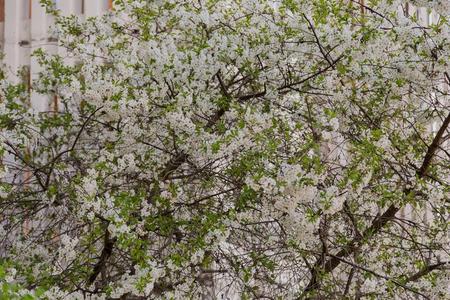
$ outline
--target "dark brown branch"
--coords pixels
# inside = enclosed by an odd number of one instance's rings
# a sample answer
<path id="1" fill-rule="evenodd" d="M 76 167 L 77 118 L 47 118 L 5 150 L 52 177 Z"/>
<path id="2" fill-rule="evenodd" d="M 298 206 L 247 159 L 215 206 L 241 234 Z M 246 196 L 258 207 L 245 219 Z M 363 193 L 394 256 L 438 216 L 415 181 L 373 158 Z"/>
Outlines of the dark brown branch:
<path id="1" fill-rule="evenodd" d="M 405 283 L 417 281 L 418 280 L 424 276 L 435 270 L 442 269 L 444 266 L 449 264 L 449 262 L 442 262 L 435 264 L 426 266 L 426 267 L 416 273 L 412 275 L 406 279 Z"/>
<path id="2" fill-rule="evenodd" d="M 107 228 L 105 231 L 104 242 L 104 246 L 100 256 L 100 258 L 94 267 L 91 275 L 89 276 L 88 281 L 88 285 L 90 285 L 94 283 L 97 277 L 100 273 L 106 267 L 106 263 L 109 257 L 111 256 L 116 238 L 110 238 L 110 234 Z"/>
<path id="3" fill-rule="evenodd" d="M 419 178 L 423 178 L 425 176 L 430 165 L 435 153 L 441 144 L 442 138 L 450 123 L 450 113 L 449 113 L 445 120 L 444 120 L 431 145 L 429 146 L 423 162 L 422 165 L 417 173 L 417 174 Z"/>

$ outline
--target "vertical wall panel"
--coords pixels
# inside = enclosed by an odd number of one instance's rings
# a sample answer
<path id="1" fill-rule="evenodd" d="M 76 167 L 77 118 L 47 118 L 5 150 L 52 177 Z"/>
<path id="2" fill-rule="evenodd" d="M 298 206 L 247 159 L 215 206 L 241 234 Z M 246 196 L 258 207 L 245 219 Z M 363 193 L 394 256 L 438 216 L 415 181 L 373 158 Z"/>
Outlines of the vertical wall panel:
<path id="1" fill-rule="evenodd" d="M 82 11 L 82 0 L 57 0 L 57 8 L 61 10 L 62 14 L 67 16 L 68 15 L 75 14 L 80 15 Z M 88 2 L 96 2 L 95 0 L 91 0 Z"/>
<path id="2" fill-rule="evenodd" d="M 31 0 L 32 7 L 31 24 L 32 24 L 31 29 L 32 41 L 36 41 L 45 42 L 48 36 L 49 29 L 53 22 L 53 17 L 46 14 L 45 9 L 41 5 L 39 0 Z"/>
<path id="3" fill-rule="evenodd" d="M 4 0 L 4 46 L 5 62 L 7 66 L 7 70 L 6 74 L 11 81 L 15 83 L 18 83 L 27 78 L 28 73 L 19 75 L 18 72 L 23 66 L 27 66 L 29 69 L 30 45 L 30 31 L 28 1 L 30 0 Z M 20 173 L 16 171 L 11 171 L 5 179 L 8 182 L 16 182 L 26 180 L 26 174 Z M 14 165 L 14 156 L 6 154 L 2 161 L 7 165 Z"/>
<path id="4" fill-rule="evenodd" d="M 96 16 L 101 15 L 101 14 L 109 9 L 109 0 L 98 0 L 94 1 L 90 0 L 84 0 L 84 14 L 89 17 L 90 16 Z"/>
<path id="5" fill-rule="evenodd" d="M 428 18 L 427 22 L 427 26 L 429 26 L 433 24 L 434 24 L 434 19 L 433 12 L 428 12 L 430 13 L 427 13 Z"/>
<path id="6" fill-rule="evenodd" d="M 62 14 L 62 15 L 66 16 L 75 15 L 81 16 L 82 10 L 82 0 L 59 0 L 55 3 L 57 3 L 57 8 L 61 10 Z M 64 58 L 65 63 L 70 64 L 72 64 L 71 65 L 75 63 L 75 59 L 69 53 L 66 48 L 62 47 L 58 47 L 57 51 L 60 56 Z M 90 0 L 92 1 L 90 2 L 96 2 L 94 1 Z"/>
<path id="7" fill-rule="evenodd" d="M 31 8 L 32 12 L 31 17 L 31 50 L 32 52 L 40 48 L 42 48 L 45 52 L 53 54 L 56 53 L 57 49 L 56 42 L 49 40 L 49 30 L 54 21 L 52 16 L 46 14 L 45 9 L 41 5 L 39 0 L 31 0 Z M 50 104 L 52 97 L 48 95 L 44 95 L 33 92 L 31 94 L 31 106 L 37 111 L 50 111 Z M 31 81 L 37 79 L 39 72 L 43 69 L 39 65 L 34 57 L 31 57 L 30 66 L 30 71 Z"/>
<path id="8" fill-rule="evenodd" d="M 0 42 L 1 50 L 3 50 L 4 42 L 4 29 L 5 11 L 5 2 L 4 0 L 0 0 Z"/>
<path id="9" fill-rule="evenodd" d="M 440 18 L 440 17 L 437 13 L 433 12 L 432 14 L 432 18 L 433 24 L 437 24 L 439 22 Z"/>
<path id="10" fill-rule="evenodd" d="M 4 36 L 5 42 L 4 48 L 5 58 L 10 70 L 9 75 L 14 82 L 18 82 L 22 79 L 16 74 L 20 67 L 25 65 L 29 65 L 30 41 L 30 34 L 29 30 L 30 28 L 29 19 L 28 0 L 5 0 L 5 32 Z"/>
<path id="11" fill-rule="evenodd" d="M 428 26 L 428 13 L 426 8 L 420 7 L 422 8 L 418 8 L 416 13 L 417 15 L 418 23 L 423 26 Z"/>

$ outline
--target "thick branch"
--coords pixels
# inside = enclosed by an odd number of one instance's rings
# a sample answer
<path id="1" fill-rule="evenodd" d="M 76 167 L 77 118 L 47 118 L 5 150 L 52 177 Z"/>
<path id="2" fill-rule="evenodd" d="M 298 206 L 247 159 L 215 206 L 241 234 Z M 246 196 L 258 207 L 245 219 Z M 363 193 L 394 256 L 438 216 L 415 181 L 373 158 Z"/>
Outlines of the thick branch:
<path id="1" fill-rule="evenodd" d="M 111 256 L 114 244 L 116 240 L 115 238 L 110 238 L 110 234 L 107 228 L 105 231 L 104 242 L 104 246 L 102 251 L 100 257 L 99 261 L 96 263 L 91 274 L 88 279 L 88 285 L 90 285 L 94 283 L 97 277 L 100 273 L 106 266 L 106 263 L 109 257 Z"/>
<path id="2" fill-rule="evenodd" d="M 417 281 L 418 280 L 424 276 L 435 270 L 442 269 L 444 266 L 449 264 L 449 262 L 440 262 L 442 263 L 432 264 L 434 265 L 429 265 L 425 267 L 421 270 L 407 278 L 405 283 Z"/>

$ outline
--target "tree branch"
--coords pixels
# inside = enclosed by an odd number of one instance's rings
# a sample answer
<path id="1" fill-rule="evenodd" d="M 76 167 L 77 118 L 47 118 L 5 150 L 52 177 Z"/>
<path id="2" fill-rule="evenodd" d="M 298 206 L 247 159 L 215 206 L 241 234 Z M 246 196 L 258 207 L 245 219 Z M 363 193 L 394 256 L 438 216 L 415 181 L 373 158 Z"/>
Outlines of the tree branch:
<path id="1" fill-rule="evenodd" d="M 441 262 L 432 265 L 428 265 L 424 268 L 416 273 L 412 275 L 406 279 L 405 283 L 417 281 L 418 280 L 424 276 L 428 274 L 434 270 L 442 269 L 445 265 L 449 265 L 450 263 L 450 262 Z"/>
<path id="2" fill-rule="evenodd" d="M 110 234 L 107 228 L 106 228 L 105 232 L 104 241 L 104 246 L 102 251 L 100 257 L 99 261 L 96 263 L 91 274 L 88 279 L 88 285 L 90 285 L 94 283 L 97 277 L 100 273 L 106 266 L 106 263 L 109 257 L 111 256 L 116 238 L 110 238 Z"/>

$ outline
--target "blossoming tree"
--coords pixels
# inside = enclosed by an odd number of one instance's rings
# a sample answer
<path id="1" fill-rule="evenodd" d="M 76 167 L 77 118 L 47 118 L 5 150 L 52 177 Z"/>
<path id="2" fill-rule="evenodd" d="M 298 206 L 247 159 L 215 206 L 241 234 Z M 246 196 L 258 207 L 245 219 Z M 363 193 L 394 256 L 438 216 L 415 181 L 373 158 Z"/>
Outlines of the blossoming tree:
<path id="1" fill-rule="evenodd" d="M 448 146 L 450 115 L 448 98 L 450 45 L 449 1 L 416 1 L 441 14 L 438 23 L 424 27 L 401 11 L 406 4 L 397 0 L 352 1 L 260 0 L 143 1 L 115 0 L 115 10 L 99 18 L 62 17 L 48 5 L 56 19 L 55 34 L 77 63 L 40 51 L 34 53 L 44 70 L 32 87 L 34 91 L 59 98 L 60 112 L 36 112 L 30 108 L 26 86 L 10 84 L 2 75 L 0 93 L 1 152 L 4 157 L 0 204 L 2 226 L 0 272 L 4 295 L 13 299 L 353 299 L 443 299 L 449 296 L 449 215 L 450 151 Z"/>

